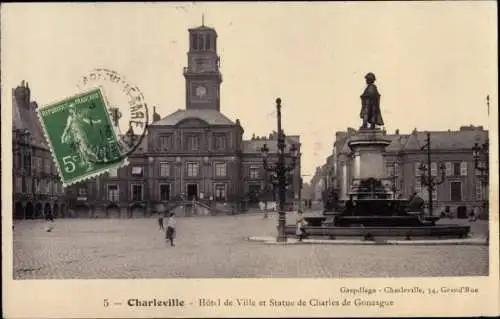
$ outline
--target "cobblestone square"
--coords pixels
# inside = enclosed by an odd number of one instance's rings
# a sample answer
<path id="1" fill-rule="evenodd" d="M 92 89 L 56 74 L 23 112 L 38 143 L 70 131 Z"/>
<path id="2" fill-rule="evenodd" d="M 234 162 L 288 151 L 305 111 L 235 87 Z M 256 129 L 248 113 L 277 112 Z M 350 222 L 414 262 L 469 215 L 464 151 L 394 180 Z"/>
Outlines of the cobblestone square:
<path id="1" fill-rule="evenodd" d="M 274 236 L 276 232 L 276 215 L 271 213 L 267 220 L 260 214 L 211 217 L 177 218 L 176 247 L 171 247 L 166 243 L 164 232 L 160 231 L 156 219 L 56 219 L 54 231 L 45 232 L 45 222 L 38 220 L 16 221 L 13 236 L 13 279 L 110 279 L 143 278 L 230 278 L 341 277 L 403 277 L 426 276 L 477 276 L 488 275 L 488 246 L 446 245 L 429 246 L 339 245 L 266 245 L 246 240 L 251 236 Z M 487 221 L 479 221 L 472 224 L 471 236 L 485 236 L 487 229 Z M 467 223 L 467 221 L 445 220 L 446 223 Z"/>

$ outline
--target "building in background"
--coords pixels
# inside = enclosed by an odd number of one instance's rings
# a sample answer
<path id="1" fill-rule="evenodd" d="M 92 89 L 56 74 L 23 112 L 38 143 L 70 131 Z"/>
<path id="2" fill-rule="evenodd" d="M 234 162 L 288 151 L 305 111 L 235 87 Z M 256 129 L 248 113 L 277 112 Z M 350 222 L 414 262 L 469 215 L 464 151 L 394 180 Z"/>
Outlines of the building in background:
<path id="1" fill-rule="evenodd" d="M 47 143 L 36 113 L 37 103 L 32 101 L 29 85 L 23 81 L 18 87 L 12 90 L 12 135 L 13 167 L 12 171 L 13 187 L 13 219 L 28 219 L 43 218 L 46 214 L 51 213 L 56 217 L 63 217 L 68 216 L 68 203 Z"/>
<path id="2" fill-rule="evenodd" d="M 244 129 L 238 119 L 233 121 L 221 113 L 220 92 L 222 80 L 220 69 L 220 58 L 217 53 L 217 34 L 215 29 L 203 25 L 189 30 L 189 50 L 187 54 L 187 65 L 183 70 L 186 86 L 186 104 L 184 109 L 179 109 L 163 118 L 155 110 L 152 123 L 142 144 L 129 158 L 129 165 L 86 182 L 77 184 L 68 188 L 68 196 L 72 208 L 77 216 L 92 217 L 139 217 L 149 215 L 159 203 L 167 204 L 182 199 L 202 201 L 216 206 L 234 202 L 256 203 L 265 196 L 274 197 L 272 187 L 265 193 L 266 185 L 272 177 L 263 168 L 261 149 L 265 143 L 269 149 L 269 162 L 274 163 L 277 158 L 277 134 L 274 132 L 265 137 L 253 137 L 249 140 L 243 140 Z M 296 169 L 289 177 L 288 202 L 298 199 L 300 176 L 300 159 L 298 159 Z M 300 137 L 295 135 L 286 136 L 287 150 L 294 144 L 300 150 Z M 286 161 L 291 162 L 291 157 L 287 156 Z"/>
<path id="3" fill-rule="evenodd" d="M 476 170 L 472 152 L 472 148 L 476 142 L 483 144 L 488 137 L 488 131 L 484 130 L 482 126 L 463 126 L 457 131 L 436 131 L 430 132 L 431 144 L 431 175 L 439 177 L 439 165 L 445 164 L 445 182 L 439 185 L 433 195 L 435 214 L 443 212 L 447 207 L 452 214 L 458 217 L 466 217 L 472 208 L 477 212 L 481 212 L 485 209 L 483 205 L 488 196 L 487 189 L 481 181 L 480 172 Z M 393 134 L 386 134 L 386 138 L 391 140 L 391 144 L 386 148 L 385 157 L 386 174 L 391 181 L 395 196 L 409 197 L 414 191 L 427 201 L 428 197 L 427 188 L 420 181 L 421 171 L 417 168 L 422 164 L 427 165 L 427 152 L 425 148 L 427 132 L 415 130 L 409 134 L 400 134 L 398 130 Z M 326 171 L 333 172 L 333 187 L 338 190 L 341 200 L 347 199 L 350 190 L 352 178 L 352 153 L 348 145 L 351 136 L 357 133 L 355 129 L 349 128 L 345 131 L 336 132 L 332 157 L 336 160 L 327 162 L 328 167 Z"/>

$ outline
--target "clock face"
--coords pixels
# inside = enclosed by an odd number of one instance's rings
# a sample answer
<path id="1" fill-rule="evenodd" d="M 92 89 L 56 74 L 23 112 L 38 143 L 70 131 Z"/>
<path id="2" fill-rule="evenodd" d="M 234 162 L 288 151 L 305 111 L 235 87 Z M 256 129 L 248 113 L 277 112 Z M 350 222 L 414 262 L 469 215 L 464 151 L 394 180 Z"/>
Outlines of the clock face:
<path id="1" fill-rule="evenodd" d="M 195 91 L 196 95 L 201 98 L 205 96 L 207 92 L 207 89 L 203 86 L 198 86 Z"/>

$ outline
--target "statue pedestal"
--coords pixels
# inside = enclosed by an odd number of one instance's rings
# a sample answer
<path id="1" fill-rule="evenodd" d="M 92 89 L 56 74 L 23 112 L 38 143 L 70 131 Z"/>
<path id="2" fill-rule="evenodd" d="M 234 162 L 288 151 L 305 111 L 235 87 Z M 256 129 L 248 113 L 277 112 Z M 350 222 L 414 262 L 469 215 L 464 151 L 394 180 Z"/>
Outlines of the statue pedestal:
<path id="1" fill-rule="evenodd" d="M 370 192 L 373 193 L 380 193 L 391 194 L 387 185 L 388 181 L 386 177 L 386 172 L 383 154 L 384 149 L 392 142 L 385 138 L 385 131 L 373 129 L 360 129 L 356 135 L 352 137 L 349 146 L 353 153 L 353 176 L 351 188 L 351 194 Z M 383 189 L 376 185 L 369 186 L 363 181 L 376 180 L 383 183 Z"/>

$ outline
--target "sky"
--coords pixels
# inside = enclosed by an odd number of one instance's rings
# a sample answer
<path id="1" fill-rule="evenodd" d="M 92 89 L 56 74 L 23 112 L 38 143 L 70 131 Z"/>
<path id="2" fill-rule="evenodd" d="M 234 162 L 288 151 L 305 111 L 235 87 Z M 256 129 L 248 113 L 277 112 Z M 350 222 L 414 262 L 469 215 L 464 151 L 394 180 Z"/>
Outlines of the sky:
<path id="1" fill-rule="evenodd" d="M 306 182 L 331 153 L 336 131 L 359 127 L 360 95 L 365 87 L 364 74 L 374 71 L 381 96 L 381 108 L 386 130 L 391 134 L 398 128 L 402 134 L 417 130 L 452 130 L 464 125 L 482 125 L 496 131 L 491 119 L 496 113 L 487 114 L 486 95 L 490 95 L 492 113 L 497 110 L 497 29 L 496 6 L 494 1 L 456 2 L 376 2 L 284 3 L 172 3 L 2 4 L 2 99 L 9 101 L 12 89 L 23 80 L 29 81 L 33 99 L 42 106 L 78 92 L 77 86 L 81 77 L 96 68 L 108 68 L 116 71 L 141 89 L 150 108 L 154 105 L 163 117 L 185 106 L 185 82 L 181 69 L 187 65 L 188 37 L 187 29 L 201 25 L 204 14 L 205 25 L 215 28 L 218 34 L 218 48 L 224 82 L 221 88 L 221 112 L 233 120 L 239 119 L 245 130 L 244 137 L 267 135 L 276 128 L 275 98 L 282 98 L 283 128 L 288 135 L 301 135 L 302 151 L 302 173 Z"/>

